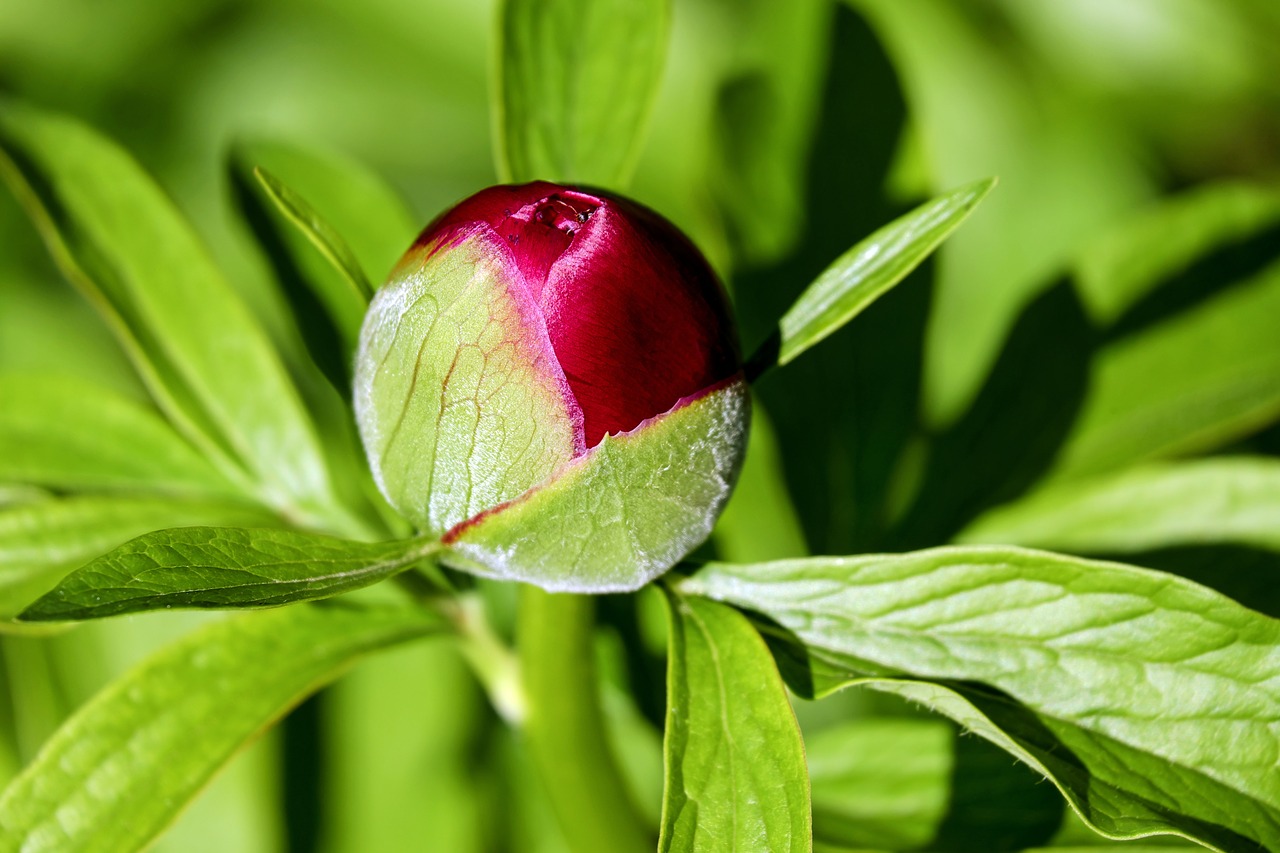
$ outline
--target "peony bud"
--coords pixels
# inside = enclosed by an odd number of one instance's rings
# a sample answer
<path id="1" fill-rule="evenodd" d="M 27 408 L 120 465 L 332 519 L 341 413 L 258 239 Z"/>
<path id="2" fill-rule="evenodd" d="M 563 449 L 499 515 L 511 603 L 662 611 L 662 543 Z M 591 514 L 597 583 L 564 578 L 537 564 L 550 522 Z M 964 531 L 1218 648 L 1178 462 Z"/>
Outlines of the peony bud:
<path id="1" fill-rule="evenodd" d="M 527 581 L 552 590 L 605 591 L 637 588 L 669 568 L 705 539 L 732 489 L 744 448 L 750 407 L 724 291 L 695 247 L 659 215 L 626 199 L 539 182 L 486 189 L 462 202 L 426 228 L 373 301 L 362 328 L 355 375 L 355 412 L 374 476 L 387 501 L 425 533 L 449 543 L 448 561 L 478 574 Z"/>

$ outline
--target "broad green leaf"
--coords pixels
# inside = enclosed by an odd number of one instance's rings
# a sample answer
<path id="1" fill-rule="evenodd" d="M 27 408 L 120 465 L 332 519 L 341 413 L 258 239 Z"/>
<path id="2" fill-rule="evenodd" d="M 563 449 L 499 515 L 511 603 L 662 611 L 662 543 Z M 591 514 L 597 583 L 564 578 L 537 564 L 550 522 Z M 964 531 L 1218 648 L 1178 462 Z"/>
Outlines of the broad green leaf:
<path id="1" fill-rule="evenodd" d="M 777 365 L 784 365 L 844 325 L 912 271 L 961 224 L 995 185 L 995 179 L 984 179 L 970 184 L 925 204 L 882 228 L 854 246 L 829 266 L 805 291 L 779 322 Z"/>
<path id="2" fill-rule="evenodd" d="M 291 530 L 199 527 L 158 530 L 137 538 L 79 568 L 19 616 L 24 621 L 82 620 L 153 609 L 265 607 L 330 597 L 384 580 L 440 549 L 434 541 L 355 542 Z"/>
<path id="3" fill-rule="evenodd" d="M 1097 357 L 1091 384 L 1078 420 L 1051 476 L 1064 478 L 1095 474 L 1141 461 L 1211 448 L 1246 434 L 1280 417 L 1280 345 L 1272 319 L 1280 314 L 1280 262 L 1197 307 L 1106 346 Z"/>
<path id="4" fill-rule="evenodd" d="M 964 543 L 999 543 L 1058 549 L 1077 553 L 1118 554 L 1186 544 L 1239 543 L 1280 551 L 1280 460 L 1264 457 L 1211 458 L 1154 465 L 1049 487 L 985 514 L 956 538 Z"/>
<path id="5" fill-rule="evenodd" d="M 665 745 L 667 775 L 659 851 L 663 853 L 707 853 L 744 850 L 805 851 L 812 850 L 812 820 L 804 744 L 787 693 L 765 643 L 744 615 L 720 604 L 670 593 L 671 635 Z"/>
<path id="6" fill-rule="evenodd" d="M 339 513 L 332 505 L 321 447 L 297 394 L 262 329 L 219 272 L 198 239 L 171 202 L 121 149 L 77 122 L 6 102 L 0 110 L 0 172 L 30 214 L 59 268 L 103 314 L 166 415 L 204 455 L 219 462 L 226 474 L 249 480 L 266 501 L 310 524 Z"/>
<path id="7" fill-rule="evenodd" d="M 940 548 L 911 554 L 782 561 L 751 565 L 709 564 L 682 584 L 683 591 L 734 604 L 767 618 L 790 663 L 789 673 L 802 693 L 819 693 L 860 678 L 904 680 L 887 688 L 948 714 L 1044 772 L 1097 830 L 1115 838 L 1170 832 L 1230 850 L 1280 844 L 1280 778 L 1274 772 L 1280 714 L 1280 623 L 1189 581 L 1157 572 L 1015 548 Z"/>
<path id="8" fill-rule="evenodd" d="M 55 376 L 0 375 L 0 473 L 0 480 L 22 482 L 66 490 L 129 490 L 178 494 L 235 495 L 235 488 L 152 410 L 119 394 L 79 380 Z"/>
<path id="9" fill-rule="evenodd" d="M 499 95 L 497 106 L 500 171 L 504 179 L 520 182 L 539 179 L 621 188 L 633 170 L 644 136 L 644 129 L 661 77 L 666 51 L 670 13 L 670 0 L 601 0 L 586 4 L 569 0 L 504 0 L 499 10 Z"/>
<path id="10" fill-rule="evenodd" d="M 854 719 L 821 729 L 805 739 L 813 791 L 815 840 L 850 848 L 1009 851 L 1049 842 L 1061 824 L 1064 810 L 1062 798 L 1050 786 L 1042 785 L 1031 769 L 1011 761 L 1007 753 L 982 739 L 962 736 L 952 724 L 929 716 Z"/>
<path id="11" fill-rule="evenodd" d="M 449 531 L 441 560 L 457 568 L 484 576 L 530 583 L 554 592 L 603 592 L 636 590 L 667 570 L 705 540 L 731 489 L 744 448 L 749 399 L 745 382 L 735 381 L 625 434 L 604 437 L 601 443 L 557 472 L 554 478 L 501 507 Z"/>
<path id="12" fill-rule="evenodd" d="M 168 496 L 81 496 L 39 501 L 0 508 L 0 618 L 11 618 L 59 581 L 67 571 L 138 536 L 167 526 L 204 524 L 240 524 L 261 526 L 273 523 L 274 516 L 259 507 L 207 500 L 181 500 Z"/>
<path id="13" fill-rule="evenodd" d="M 1225 183 L 1198 188 L 1158 204 L 1147 213 L 1118 228 L 1111 229 L 1086 248 L 1078 264 L 1076 282 L 1092 317 L 1107 325 L 1168 278 L 1213 249 L 1232 242 L 1240 241 L 1280 225 L 1280 194 L 1273 189 L 1241 183 Z"/>
<path id="14" fill-rule="evenodd" d="M 442 630 L 441 620 L 426 611 L 335 606 L 301 606 L 221 620 L 162 650 L 103 691 L 60 729 L 33 763 L 0 796 L 0 847 L 30 851 L 131 850 L 144 848 L 230 757 L 301 700 L 368 652 Z"/>

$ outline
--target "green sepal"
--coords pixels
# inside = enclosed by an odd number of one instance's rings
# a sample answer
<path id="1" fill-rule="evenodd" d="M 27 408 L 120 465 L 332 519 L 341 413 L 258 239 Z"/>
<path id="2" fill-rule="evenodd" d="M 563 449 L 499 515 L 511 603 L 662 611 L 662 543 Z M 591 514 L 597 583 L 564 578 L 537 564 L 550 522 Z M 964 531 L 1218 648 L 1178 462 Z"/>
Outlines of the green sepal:
<path id="1" fill-rule="evenodd" d="M 420 246 L 408 253 L 376 296 L 365 319 L 356 364 L 354 398 L 356 416 L 374 477 L 388 502 L 420 530 L 435 537 L 488 508 L 513 499 L 546 480 L 578 451 L 577 424 L 581 417 L 550 344 L 545 325 L 520 283 L 520 274 L 503 242 L 475 231 L 453 244 Z"/>
<path id="2" fill-rule="evenodd" d="M 609 436 L 585 455 L 575 460 L 547 484 L 448 533 L 441 559 L 457 568 L 485 576 L 531 583 L 550 591 L 596 593 L 635 590 L 662 574 L 707 538 L 735 483 L 746 442 L 750 401 L 745 381 L 736 380 L 622 435 Z"/>

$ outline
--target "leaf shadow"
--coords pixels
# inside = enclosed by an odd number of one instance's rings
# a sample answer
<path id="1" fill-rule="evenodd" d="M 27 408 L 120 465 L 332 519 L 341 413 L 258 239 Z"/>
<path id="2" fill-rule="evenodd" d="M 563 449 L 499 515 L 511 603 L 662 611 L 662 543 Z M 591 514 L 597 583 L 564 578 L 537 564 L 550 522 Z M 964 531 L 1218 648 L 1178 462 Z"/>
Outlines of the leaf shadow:
<path id="1" fill-rule="evenodd" d="M 1075 423 L 1088 389 L 1091 359 L 1099 339 L 1070 280 L 1063 277 L 1030 303 L 1019 316 L 989 376 L 971 407 L 954 425 L 933 436 L 916 500 L 904 516 L 891 541 L 894 550 L 908 550 L 945 542 L 982 511 L 1023 494 L 1048 470 Z"/>

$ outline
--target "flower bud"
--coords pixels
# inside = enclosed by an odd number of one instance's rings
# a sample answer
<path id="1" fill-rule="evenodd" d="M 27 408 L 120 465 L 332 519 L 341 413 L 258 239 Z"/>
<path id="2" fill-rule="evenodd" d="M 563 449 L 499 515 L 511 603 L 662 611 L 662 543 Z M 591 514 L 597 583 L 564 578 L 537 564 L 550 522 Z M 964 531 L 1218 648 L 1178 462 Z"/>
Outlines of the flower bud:
<path id="1" fill-rule="evenodd" d="M 425 533 L 449 543 L 448 561 L 477 574 L 527 581 L 553 590 L 598 591 L 634 589 L 662 573 L 705 539 L 733 487 L 743 452 L 750 408 L 732 322 L 722 288 L 696 248 L 669 223 L 647 208 L 619 197 L 538 183 L 489 188 L 465 200 L 427 227 L 373 300 L 363 325 L 355 372 L 355 408 L 360 431 L 376 481 L 389 503 Z"/>

